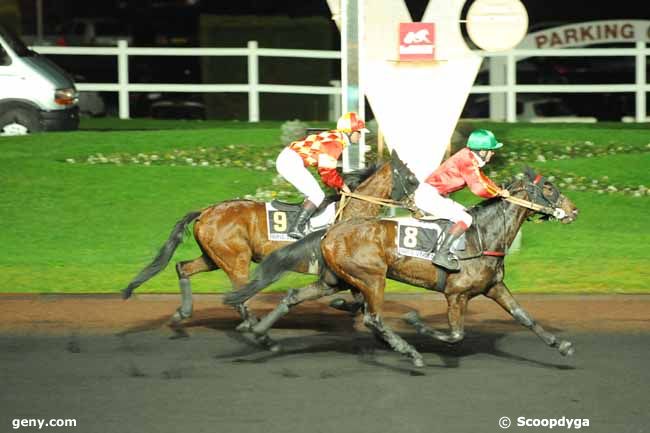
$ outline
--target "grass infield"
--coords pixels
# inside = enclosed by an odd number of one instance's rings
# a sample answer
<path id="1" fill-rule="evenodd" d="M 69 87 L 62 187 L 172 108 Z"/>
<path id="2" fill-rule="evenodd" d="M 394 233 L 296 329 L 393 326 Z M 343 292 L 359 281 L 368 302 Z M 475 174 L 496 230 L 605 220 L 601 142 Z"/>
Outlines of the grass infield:
<path id="1" fill-rule="evenodd" d="M 255 125 L 241 122 L 171 122 L 144 120 L 84 119 L 81 131 L 0 138 L 0 220 L 4 224 L 0 234 L 0 270 L 3 275 L 0 293 L 113 293 L 119 291 L 155 255 L 176 221 L 188 212 L 223 200 L 250 195 L 282 196 L 283 185 L 274 184 L 273 160 L 282 147 L 279 122 L 265 122 Z M 650 196 L 646 190 L 650 185 L 650 129 L 644 125 L 614 124 L 578 125 L 486 124 L 471 125 L 491 128 L 505 145 L 490 174 L 503 182 L 525 162 L 552 176 L 555 184 L 580 207 L 581 215 L 573 225 L 528 222 L 524 225 L 522 250 L 506 258 L 506 282 L 513 291 L 567 293 L 644 293 L 650 291 Z M 194 292 L 222 292 L 231 289 L 222 271 L 192 277 Z M 163 273 L 139 288 L 137 292 L 178 292 L 175 272 L 171 264 Z M 173 262 L 200 255 L 191 235 L 176 253 Z M 293 274 L 274 285 L 272 290 L 282 290 L 311 281 L 313 277 Z M 423 290 L 389 281 L 389 291 Z M 477 201 L 471 194 L 463 193 L 455 197 L 467 205 Z"/>

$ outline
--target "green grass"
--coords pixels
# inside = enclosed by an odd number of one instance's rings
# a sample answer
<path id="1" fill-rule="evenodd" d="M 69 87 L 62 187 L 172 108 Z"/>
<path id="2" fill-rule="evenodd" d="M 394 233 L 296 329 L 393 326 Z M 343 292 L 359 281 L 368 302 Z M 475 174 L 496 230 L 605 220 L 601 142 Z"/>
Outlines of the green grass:
<path id="1" fill-rule="evenodd" d="M 0 292 L 117 292 L 154 256 L 175 223 L 184 214 L 216 202 L 255 193 L 258 188 L 270 185 L 275 172 L 235 167 L 201 167 L 158 165 L 83 164 L 89 155 L 160 153 L 182 150 L 195 153 L 200 148 L 234 149 L 234 159 L 279 152 L 280 122 L 265 122 L 259 125 L 237 122 L 117 121 L 113 119 L 84 119 L 81 131 L 0 138 L 0 219 L 4 226 L 0 234 L 0 271 L 4 276 Z M 650 277 L 649 197 L 583 191 L 562 189 L 582 211 L 577 221 L 571 225 L 525 223 L 522 250 L 508 257 L 506 282 L 514 291 L 571 292 L 648 292 Z M 650 185 L 650 154 L 644 148 L 650 140 L 647 128 L 636 125 L 522 125 L 488 124 L 510 150 L 524 151 L 534 146 L 561 148 L 576 142 L 590 141 L 597 147 L 620 143 L 637 145 L 640 153 L 529 162 L 541 170 L 598 179 L 605 174 L 618 185 Z M 222 271 L 193 276 L 194 292 L 228 291 L 229 285 Z M 173 265 L 141 288 L 137 292 L 177 292 L 177 283 Z M 195 258 L 200 253 L 191 236 L 178 250 L 173 261 Z M 291 275 L 272 287 L 278 291 L 310 281 L 314 277 Z M 391 281 L 389 290 L 418 290 Z M 466 193 L 457 197 L 466 204 L 477 200 Z M 72 157 L 77 163 L 66 163 Z"/>
<path id="2" fill-rule="evenodd" d="M 650 153 L 645 154 L 630 154 L 612 155 L 604 157 L 586 158 L 556 161 L 550 161 L 543 163 L 536 163 L 532 164 L 542 172 L 553 170 L 558 170 L 568 174 L 572 173 L 578 176 L 586 176 L 593 177 L 602 182 L 607 182 L 635 186 L 644 185 L 650 188 Z M 603 181 L 602 176 L 607 176 L 607 180 Z"/>

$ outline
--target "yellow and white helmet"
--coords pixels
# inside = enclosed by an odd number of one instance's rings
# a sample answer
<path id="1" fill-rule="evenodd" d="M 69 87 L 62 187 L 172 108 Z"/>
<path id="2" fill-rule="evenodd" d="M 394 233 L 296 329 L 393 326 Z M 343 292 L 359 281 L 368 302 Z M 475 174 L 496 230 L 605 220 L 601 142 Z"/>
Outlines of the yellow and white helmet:
<path id="1" fill-rule="evenodd" d="M 370 132 L 366 127 L 365 122 L 360 118 L 356 112 L 349 112 L 342 115 L 338 120 L 336 129 L 341 132 L 349 134 L 356 131 L 366 133 Z"/>

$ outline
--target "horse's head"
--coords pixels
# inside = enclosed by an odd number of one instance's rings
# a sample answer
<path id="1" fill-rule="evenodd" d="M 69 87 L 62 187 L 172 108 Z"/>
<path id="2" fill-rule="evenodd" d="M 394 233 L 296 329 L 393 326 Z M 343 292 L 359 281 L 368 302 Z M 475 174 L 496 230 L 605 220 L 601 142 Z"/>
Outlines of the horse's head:
<path id="1" fill-rule="evenodd" d="M 544 177 L 527 167 L 524 171 L 523 178 L 508 188 L 513 196 L 519 196 L 545 209 L 536 212 L 543 214 L 542 219 L 556 219 L 565 224 L 571 223 L 576 219 L 579 212 L 578 209 L 570 199 L 560 192 L 558 188 Z"/>

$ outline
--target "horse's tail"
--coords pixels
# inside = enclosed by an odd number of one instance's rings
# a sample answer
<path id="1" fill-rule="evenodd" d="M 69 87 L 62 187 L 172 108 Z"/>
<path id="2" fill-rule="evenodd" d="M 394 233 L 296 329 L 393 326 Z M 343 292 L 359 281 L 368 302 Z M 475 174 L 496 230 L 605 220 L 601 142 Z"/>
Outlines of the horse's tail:
<path id="1" fill-rule="evenodd" d="M 295 269 L 300 263 L 305 261 L 307 257 L 315 257 L 321 264 L 322 260 L 322 256 L 320 248 L 320 241 L 326 230 L 322 229 L 311 233 L 299 240 L 275 251 L 268 255 L 256 268 L 253 280 L 239 289 L 226 294 L 223 303 L 231 305 L 237 305 L 245 302 L 257 293 L 271 284 L 275 282 L 286 272 Z"/>
<path id="2" fill-rule="evenodd" d="M 126 288 L 122 290 L 122 295 L 123 299 L 127 299 L 131 296 L 133 291 L 142 284 L 163 270 L 168 264 L 177 248 L 183 242 L 183 235 L 187 228 L 197 217 L 201 215 L 202 211 L 192 211 L 179 220 L 174 227 L 166 243 L 162 246 L 157 255 L 148 266 L 147 266 L 130 282 Z"/>

